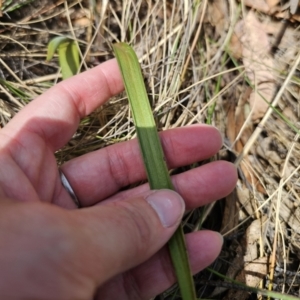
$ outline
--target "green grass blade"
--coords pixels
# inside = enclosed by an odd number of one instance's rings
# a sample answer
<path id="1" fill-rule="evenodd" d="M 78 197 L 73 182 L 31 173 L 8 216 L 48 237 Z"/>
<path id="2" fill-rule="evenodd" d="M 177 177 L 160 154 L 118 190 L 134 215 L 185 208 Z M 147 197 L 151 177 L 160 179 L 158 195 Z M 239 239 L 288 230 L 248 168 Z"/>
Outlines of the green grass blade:
<path id="1" fill-rule="evenodd" d="M 7 13 L 12 12 L 28 4 L 33 2 L 35 0 L 27 0 L 19 1 L 7 0 L 2 2 L 2 8 L 0 5 L 0 7 L 3 12 L 3 13 Z M 1 4 L 1 0 L 0 2 Z"/>
<path id="2" fill-rule="evenodd" d="M 136 55 L 133 49 L 127 43 L 116 43 L 113 47 L 122 75 L 125 87 L 129 100 L 134 119 L 138 138 L 147 173 L 149 184 L 151 189 L 174 189 L 171 181 L 160 142 L 145 86 L 139 63 Z M 182 299 L 187 300 L 195 300 L 196 296 L 193 279 L 191 273 L 187 254 L 182 226 L 180 226 L 168 243 L 170 254 L 180 288 Z"/>

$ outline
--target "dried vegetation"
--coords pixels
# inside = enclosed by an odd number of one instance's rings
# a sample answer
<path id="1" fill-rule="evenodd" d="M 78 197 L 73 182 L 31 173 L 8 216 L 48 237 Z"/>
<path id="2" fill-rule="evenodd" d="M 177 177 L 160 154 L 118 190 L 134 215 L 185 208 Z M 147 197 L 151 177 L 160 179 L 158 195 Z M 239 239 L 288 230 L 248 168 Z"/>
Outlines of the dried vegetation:
<path id="1" fill-rule="evenodd" d="M 139 0 L 116 1 L 62 1 L 30 1 L 2 1 L 2 16 L 0 20 L 0 126 L 2 127 L 27 103 L 61 79 L 57 60 L 45 62 L 47 44 L 52 37 L 66 35 L 76 40 L 80 48 L 82 61 L 81 72 L 112 57 L 111 44 L 117 41 L 127 41 L 133 45 L 140 59 L 157 123 L 161 130 L 196 123 L 210 123 L 219 128 L 224 137 L 224 146 L 216 159 L 226 159 L 236 163 L 239 171 L 239 180 L 235 191 L 225 199 L 203 209 L 193 211 L 185 220 L 187 231 L 196 230 L 201 226 L 221 231 L 225 238 L 224 250 L 212 267 L 216 271 L 250 286 L 268 288 L 300 297 L 300 248 L 299 113 L 299 72 L 300 50 L 298 1 L 260 0 L 237 1 L 233 0 L 196 1 L 186 0 L 143 1 Z M 120 95 L 82 121 L 77 132 L 65 148 L 57 152 L 58 164 L 82 154 L 134 136 L 134 129 L 126 98 Z M 253 299 L 257 297 L 231 284 L 219 283 L 219 278 L 207 270 L 196 276 L 198 296 L 202 298 L 225 299 Z M 158 299 L 173 299 L 174 289 Z"/>

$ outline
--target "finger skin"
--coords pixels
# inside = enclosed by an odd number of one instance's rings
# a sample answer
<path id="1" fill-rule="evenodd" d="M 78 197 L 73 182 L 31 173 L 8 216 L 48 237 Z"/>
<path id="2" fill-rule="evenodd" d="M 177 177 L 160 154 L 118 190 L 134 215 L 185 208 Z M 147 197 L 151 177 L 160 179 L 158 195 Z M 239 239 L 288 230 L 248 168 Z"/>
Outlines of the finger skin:
<path id="1" fill-rule="evenodd" d="M 1 230 L 0 241 L 2 246 L 0 250 L 0 278 L 0 299 L 76 299 L 83 300 L 92 298 L 98 286 L 120 273 L 137 266 L 151 257 L 168 241 L 180 223 L 184 210 L 184 203 L 182 198 L 173 191 L 162 190 L 160 191 L 149 191 L 141 196 L 120 202 L 112 202 L 105 205 L 73 211 L 64 210 L 52 204 L 40 203 L 22 203 L 10 200 L 1 199 L 0 204 L 0 226 Z M 167 223 L 161 222 L 153 200 L 163 203 L 167 201 L 169 205 L 163 205 L 167 214 Z"/>
<path id="2" fill-rule="evenodd" d="M 62 170 L 68 179 L 80 201 L 83 206 L 90 206 L 114 194 L 123 188 L 129 185 L 146 179 L 146 174 L 137 139 L 117 144 L 77 158 L 70 161 L 63 165 Z M 173 168 L 190 164 L 210 157 L 218 152 L 222 144 L 222 139 L 218 130 L 212 126 L 200 125 L 194 125 L 165 131 L 160 133 L 160 136 L 169 168 Z M 227 176 L 231 176 L 231 171 Z"/>
<path id="3" fill-rule="evenodd" d="M 147 191 L 138 197 L 119 202 L 111 202 L 104 205 L 83 209 L 74 212 L 73 215 L 76 219 L 74 223 L 76 222 L 77 229 L 82 231 L 81 239 L 86 239 L 86 243 L 83 242 L 83 246 L 93 241 L 92 249 L 96 251 L 95 256 L 89 267 L 94 273 L 94 277 L 99 284 L 103 284 L 107 279 L 136 266 L 152 256 L 155 253 L 164 245 L 175 231 L 179 224 L 184 211 L 184 205 L 180 213 L 176 212 L 176 223 L 168 227 L 163 227 L 152 207 L 144 200 L 155 191 Z M 160 191 L 158 193 L 175 193 L 164 189 L 164 192 Z M 174 210 L 170 208 L 169 214 L 175 214 Z M 101 262 L 98 266 L 92 265 L 98 262 L 97 261 Z M 87 260 L 90 260 L 87 256 Z"/>
<path id="4" fill-rule="evenodd" d="M 139 266 L 127 272 L 115 277 L 107 283 L 100 287 L 97 293 L 96 300 L 104 300 L 108 299 L 113 300 L 117 299 L 130 300 L 138 300 L 149 299 L 163 292 L 175 283 L 176 279 L 167 248 L 165 247 L 147 261 Z M 195 274 L 211 264 L 217 257 L 220 253 L 223 241 L 219 234 L 215 232 L 205 230 L 186 235 L 186 241 L 190 264 L 193 274 Z"/>
<path id="5" fill-rule="evenodd" d="M 30 103 L 15 116 L 5 127 L 6 134 L 12 138 L 18 135 L 21 131 L 23 135 L 36 135 L 40 137 L 52 151 L 57 150 L 66 144 L 77 129 L 80 119 L 89 114 L 104 103 L 110 98 L 123 90 L 123 84 L 118 66 L 116 60 L 112 59 L 96 67 L 71 78 L 61 82 L 50 89 Z"/>
<path id="6" fill-rule="evenodd" d="M 65 145 L 77 129 L 80 119 L 104 103 L 112 96 L 123 90 L 123 85 L 117 62 L 113 59 L 83 73 L 64 81 L 54 86 L 42 95 L 33 100 L 12 119 L 0 132 L 0 185 L 5 196 L 11 198 L 26 202 L 37 202 L 41 199 L 45 202 L 53 202 L 53 199 L 57 199 L 57 204 L 67 208 L 76 208 L 68 195 L 62 188 L 54 155 L 54 151 Z"/>
<path id="7" fill-rule="evenodd" d="M 230 194 L 236 185 L 237 177 L 237 169 L 233 164 L 226 161 L 216 161 L 171 177 L 175 189 L 184 199 L 186 203 L 186 208 L 189 210 L 212 202 L 220 199 Z M 106 199 L 106 201 L 120 201 L 130 197 L 136 196 L 150 189 L 147 183 L 132 189 L 122 191 L 113 196 Z"/>

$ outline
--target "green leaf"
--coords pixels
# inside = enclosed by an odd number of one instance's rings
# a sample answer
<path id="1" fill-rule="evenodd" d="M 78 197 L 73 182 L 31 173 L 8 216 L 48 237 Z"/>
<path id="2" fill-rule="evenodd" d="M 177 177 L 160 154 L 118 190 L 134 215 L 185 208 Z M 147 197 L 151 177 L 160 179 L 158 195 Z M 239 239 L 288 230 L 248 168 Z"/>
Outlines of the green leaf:
<path id="1" fill-rule="evenodd" d="M 76 42 L 67 37 L 56 37 L 49 42 L 47 52 L 47 56 L 46 60 L 48 61 L 52 59 L 56 51 L 58 52 L 59 62 L 61 68 L 62 74 L 63 79 L 66 79 L 74 75 L 76 75 L 79 69 L 80 62 L 79 59 L 79 51 Z"/>
<path id="2" fill-rule="evenodd" d="M 133 115 L 139 143 L 148 177 L 149 184 L 151 189 L 170 189 L 174 190 L 169 174 L 160 142 L 155 123 L 149 102 L 143 78 L 136 54 L 132 48 L 127 43 L 117 43 L 112 46 L 120 68 Z M 192 275 L 190 269 L 187 253 L 182 226 L 180 226 L 168 243 L 170 253 L 172 261 L 178 281 L 183 300 L 192 300 L 196 299 L 196 295 Z"/>

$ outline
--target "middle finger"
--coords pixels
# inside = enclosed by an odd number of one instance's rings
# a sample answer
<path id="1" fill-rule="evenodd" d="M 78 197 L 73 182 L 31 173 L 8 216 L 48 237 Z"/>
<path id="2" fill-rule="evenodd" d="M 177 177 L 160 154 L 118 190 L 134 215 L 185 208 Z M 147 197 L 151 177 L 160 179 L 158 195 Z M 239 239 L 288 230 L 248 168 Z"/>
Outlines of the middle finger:
<path id="1" fill-rule="evenodd" d="M 62 167 L 63 172 L 68 179 L 74 191 L 83 207 L 93 205 L 113 195 L 123 188 L 129 185 L 140 181 L 146 179 L 146 175 L 137 139 L 126 142 L 120 143 L 111 146 L 82 156 L 65 163 Z M 194 125 L 192 126 L 178 128 L 161 132 L 160 136 L 168 167 L 173 168 L 187 165 L 200 160 L 206 159 L 218 152 L 222 144 L 222 139 L 218 130 L 214 127 L 203 125 Z"/>

